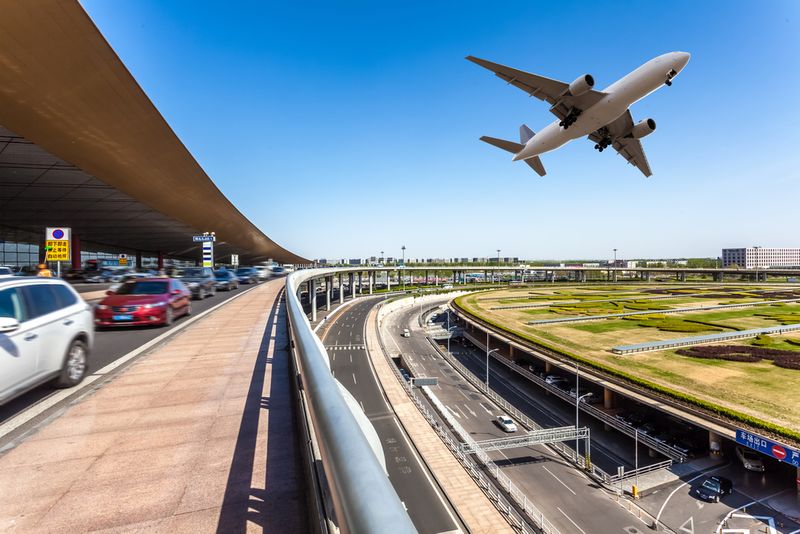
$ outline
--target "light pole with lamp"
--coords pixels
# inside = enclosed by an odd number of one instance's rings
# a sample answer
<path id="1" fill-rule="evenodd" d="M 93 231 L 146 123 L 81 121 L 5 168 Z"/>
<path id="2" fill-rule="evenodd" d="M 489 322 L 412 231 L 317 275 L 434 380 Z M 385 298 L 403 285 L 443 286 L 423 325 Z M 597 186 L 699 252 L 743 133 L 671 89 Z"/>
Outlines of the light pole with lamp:
<path id="1" fill-rule="evenodd" d="M 489 365 L 490 355 L 495 352 L 499 352 L 499 348 L 489 350 L 488 345 L 488 333 L 487 335 L 487 342 L 486 365 L 486 388 L 487 394 L 489 391 Z"/>
<path id="2" fill-rule="evenodd" d="M 576 382 L 575 391 L 576 403 L 575 407 L 576 411 L 576 425 L 575 423 L 576 435 L 575 460 L 577 464 L 579 453 L 579 439 L 577 436 L 579 425 L 579 405 L 582 400 L 593 395 L 593 393 L 589 392 L 583 395 L 580 395 L 579 382 L 579 365 L 576 361 Z M 587 451 L 587 461 L 588 459 L 588 449 Z"/>
<path id="3" fill-rule="evenodd" d="M 499 269 L 500 265 L 500 255 L 501 249 L 496 249 L 497 251 L 497 266 Z M 498 273 L 497 279 L 499 282 L 500 277 L 499 275 L 499 271 L 495 271 Z M 493 276 L 493 280 L 494 282 L 494 278 Z"/>
<path id="4" fill-rule="evenodd" d="M 405 269 L 405 259 L 404 261 L 406 247 L 404 244 L 402 247 L 401 245 L 402 255 L 402 269 Z M 404 271 L 399 271 L 400 276 L 402 277 L 402 286 L 404 292 L 405 290 L 405 280 Z"/>

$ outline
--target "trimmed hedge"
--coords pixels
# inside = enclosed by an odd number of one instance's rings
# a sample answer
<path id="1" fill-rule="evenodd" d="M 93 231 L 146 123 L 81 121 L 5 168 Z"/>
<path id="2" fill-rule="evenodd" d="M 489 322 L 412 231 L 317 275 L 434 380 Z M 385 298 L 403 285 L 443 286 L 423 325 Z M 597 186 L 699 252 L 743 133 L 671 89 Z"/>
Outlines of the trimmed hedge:
<path id="1" fill-rule="evenodd" d="M 574 354 L 539 340 L 534 340 L 522 334 L 513 331 L 502 325 L 497 324 L 490 320 L 476 316 L 462 307 L 460 300 L 470 295 L 464 295 L 453 300 L 454 304 L 463 312 L 515 337 L 534 344 L 576 361 L 596 370 L 645 388 L 678 401 L 693 405 L 716 415 L 760 429 L 781 437 L 787 438 L 800 444 L 800 431 L 787 428 L 714 403 L 688 394 L 677 391 L 645 379 Z"/>

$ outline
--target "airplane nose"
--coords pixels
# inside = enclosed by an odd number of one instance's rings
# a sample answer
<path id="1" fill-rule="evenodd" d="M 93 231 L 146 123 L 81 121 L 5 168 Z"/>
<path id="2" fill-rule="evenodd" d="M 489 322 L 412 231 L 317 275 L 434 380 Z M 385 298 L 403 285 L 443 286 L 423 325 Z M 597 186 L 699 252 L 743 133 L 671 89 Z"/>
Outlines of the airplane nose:
<path id="1" fill-rule="evenodd" d="M 686 65 L 689 61 L 691 57 L 691 54 L 686 52 L 677 52 L 677 58 L 678 68 L 675 70 L 682 70 Z"/>

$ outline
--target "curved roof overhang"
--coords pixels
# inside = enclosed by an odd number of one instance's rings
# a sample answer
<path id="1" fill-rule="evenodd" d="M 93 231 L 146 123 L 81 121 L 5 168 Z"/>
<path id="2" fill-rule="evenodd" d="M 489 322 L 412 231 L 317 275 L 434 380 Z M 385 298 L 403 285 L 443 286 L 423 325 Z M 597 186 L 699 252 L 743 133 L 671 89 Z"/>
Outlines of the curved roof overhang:
<path id="1" fill-rule="evenodd" d="M 218 189 L 168 125 L 76 0 L 53 2 L 4 1 L 0 10 L 0 205 L 0 223 L 31 230 L 32 224 L 73 226 L 85 240 L 116 247 L 168 252 L 181 257 L 191 248 L 190 234 L 203 231 L 215 231 L 218 243 L 252 261 L 270 258 L 286 263 L 309 263 L 305 259 L 282 248 L 251 223 Z M 114 208 L 116 203 L 130 207 L 129 217 Z M 92 205 L 97 213 L 85 208 Z"/>

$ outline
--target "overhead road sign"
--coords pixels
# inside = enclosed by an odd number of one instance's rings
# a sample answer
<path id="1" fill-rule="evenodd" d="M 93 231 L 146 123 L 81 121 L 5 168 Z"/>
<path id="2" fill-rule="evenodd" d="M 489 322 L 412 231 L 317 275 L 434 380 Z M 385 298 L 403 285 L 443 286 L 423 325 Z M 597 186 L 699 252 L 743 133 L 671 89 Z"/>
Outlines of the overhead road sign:
<path id="1" fill-rule="evenodd" d="M 772 457 L 800 468 L 800 451 L 773 441 L 743 429 L 738 429 L 736 433 L 736 442 L 740 444 Z"/>
<path id="2" fill-rule="evenodd" d="M 194 243 L 195 242 L 214 242 L 215 240 L 215 236 L 213 235 L 196 235 L 192 237 Z"/>
<path id="3" fill-rule="evenodd" d="M 411 384 L 418 387 L 425 386 L 438 386 L 438 377 L 417 377 L 411 379 Z"/>
<path id="4" fill-rule="evenodd" d="M 234 266 L 238 266 L 239 264 L 239 255 L 237 254 L 232 254 L 231 257 L 231 265 Z"/>
<path id="5" fill-rule="evenodd" d="M 71 228 L 63 227 L 47 227 L 45 239 L 46 261 L 71 261 Z"/>

